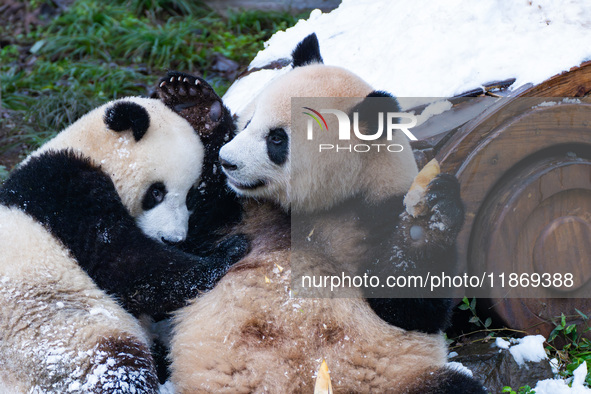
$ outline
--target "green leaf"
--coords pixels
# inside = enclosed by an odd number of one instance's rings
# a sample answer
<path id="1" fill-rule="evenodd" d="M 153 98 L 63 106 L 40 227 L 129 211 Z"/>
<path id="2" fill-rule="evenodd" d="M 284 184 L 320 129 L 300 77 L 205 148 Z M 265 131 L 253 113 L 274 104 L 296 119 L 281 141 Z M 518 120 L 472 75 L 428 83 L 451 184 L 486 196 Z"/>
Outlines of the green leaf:
<path id="1" fill-rule="evenodd" d="M 475 309 L 476 305 L 476 298 L 473 298 L 470 304 L 470 309 L 473 310 Z"/>
<path id="2" fill-rule="evenodd" d="M 486 319 L 484 323 L 484 327 L 487 328 L 492 324 L 492 320 L 490 317 Z"/>
<path id="3" fill-rule="evenodd" d="M 575 311 L 585 320 L 588 320 L 589 319 L 587 315 L 586 315 L 576 308 L 575 307 Z"/>
<path id="4" fill-rule="evenodd" d="M 572 324 L 567 327 L 566 326 L 565 333 L 568 334 L 569 334 L 574 331 L 575 334 L 576 332 L 576 325 L 574 324 Z"/>
<path id="5" fill-rule="evenodd" d="M 464 304 L 460 304 L 459 306 L 458 304 L 458 308 L 461 310 L 467 310 L 469 309 L 469 305 Z"/>
<path id="6" fill-rule="evenodd" d="M 479 324 L 480 320 L 477 316 L 474 316 L 469 319 L 469 321 L 470 323 Z"/>
<path id="7" fill-rule="evenodd" d="M 552 331 L 549 336 L 547 341 L 550 342 L 551 342 L 557 337 L 559 333 L 559 332 L 564 328 L 560 326 L 556 326 Z"/>
<path id="8" fill-rule="evenodd" d="M 561 317 L 561 326 L 564 327 L 566 326 L 566 317 L 562 312 Z"/>
<path id="9" fill-rule="evenodd" d="M 39 40 L 31 47 L 29 51 L 33 54 L 35 54 L 42 48 L 45 43 L 45 40 Z"/>

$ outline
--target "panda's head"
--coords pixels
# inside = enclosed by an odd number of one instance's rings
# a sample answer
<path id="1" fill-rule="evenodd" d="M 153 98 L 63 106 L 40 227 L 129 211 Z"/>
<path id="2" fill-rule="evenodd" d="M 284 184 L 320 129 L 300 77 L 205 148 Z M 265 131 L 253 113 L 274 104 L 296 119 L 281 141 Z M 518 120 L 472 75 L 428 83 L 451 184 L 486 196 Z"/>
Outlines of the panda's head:
<path id="1" fill-rule="evenodd" d="M 316 145 L 305 143 L 305 128 L 292 129 L 291 99 L 295 97 L 310 98 L 323 98 L 323 105 L 334 108 L 346 108 L 351 111 L 364 107 L 365 102 L 375 96 L 387 96 L 392 106 L 390 110 L 395 112 L 399 109 L 396 100 L 389 95 L 374 91 L 371 86 L 356 75 L 343 68 L 323 65 L 317 39 L 314 34 L 305 38 L 293 52 L 293 70 L 278 77 L 255 99 L 244 113 L 240 114 L 239 131 L 235 138 L 220 150 L 220 159 L 230 187 L 240 195 L 274 201 L 287 210 L 309 212 L 328 208 L 350 197 L 360 196 L 371 202 L 396 194 L 402 194 L 407 191 L 417 172 L 416 164 L 407 138 L 400 132 L 395 132 L 391 144 L 400 144 L 404 148 L 402 152 L 391 153 L 384 150 L 376 154 L 365 154 L 341 152 L 318 152 L 318 143 L 337 144 L 338 135 L 334 133 L 316 133 Z M 337 116 L 326 116 L 327 130 L 338 130 Z M 304 114 L 294 110 L 295 120 L 298 125 L 305 124 Z M 351 98 L 360 98 L 353 105 Z M 367 141 L 352 140 L 351 143 Z M 366 134 L 371 134 L 370 130 L 365 130 Z"/>
<path id="2" fill-rule="evenodd" d="M 44 151 L 70 149 L 88 157 L 112 179 L 123 203 L 145 234 L 161 242 L 174 243 L 183 241 L 187 237 L 189 214 L 187 203 L 188 196 L 200 178 L 204 152 L 203 144 L 189 123 L 158 100 L 135 97 L 130 97 L 110 102 L 92 111 L 67 128 L 33 154 L 36 155 Z"/>

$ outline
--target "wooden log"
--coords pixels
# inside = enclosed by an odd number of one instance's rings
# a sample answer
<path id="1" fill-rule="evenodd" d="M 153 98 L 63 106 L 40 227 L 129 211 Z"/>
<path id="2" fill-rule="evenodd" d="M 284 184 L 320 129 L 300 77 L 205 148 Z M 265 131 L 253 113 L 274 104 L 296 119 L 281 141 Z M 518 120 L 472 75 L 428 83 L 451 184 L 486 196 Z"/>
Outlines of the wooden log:
<path id="1" fill-rule="evenodd" d="M 492 291 L 491 298 L 493 308 L 508 326 L 546 335 L 553 329 L 552 318 L 562 313 L 576 315 L 575 308 L 587 313 L 591 312 L 591 300 L 585 298 L 567 299 L 561 297 L 589 294 L 591 286 L 591 124 L 591 99 L 582 99 L 578 102 L 563 102 L 555 106 L 539 105 L 548 100 L 542 97 L 570 97 L 584 95 L 591 91 L 591 63 L 587 63 L 564 74 L 559 75 L 522 93 L 516 99 L 501 99 L 473 120 L 460 127 L 435 152 L 443 171 L 453 173 L 460 179 L 462 196 L 466 206 L 466 222 L 458 238 L 459 264 L 469 272 L 513 272 L 516 268 L 528 269 L 532 272 L 572 272 L 576 278 L 574 287 L 569 289 L 562 287 L 538 288 L 529 299 L 506 298 L 506 291 Z"/>

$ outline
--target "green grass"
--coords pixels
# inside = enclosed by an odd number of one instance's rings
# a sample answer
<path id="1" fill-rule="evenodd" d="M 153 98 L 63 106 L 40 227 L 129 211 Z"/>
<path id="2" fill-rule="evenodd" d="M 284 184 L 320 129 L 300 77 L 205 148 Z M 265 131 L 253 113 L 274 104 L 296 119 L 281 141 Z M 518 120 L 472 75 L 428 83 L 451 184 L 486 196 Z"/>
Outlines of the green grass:
<path id="1" fill-rule="evenodd" d="M 210 71 L 217 52 L 245 67 L 275 31 L 289 27 L 297 22 L 298 17 L 285 13 L 252 11 L 231 13 L 224 17 L 193 0 L 118 0 L 107 2 L 99 2 L 92 0 L 77 0 L 60 16 L 29 33 L 17 35 L 11 42 L 0 50 L 0 79 L 1 107 L 18 112 L 26 122 L 10 139 L 12 144 L 23 144 L 33 149 L 91 109 L 111 99 L 132 95 L 146 95 L 164 73 L 169 69 L 202 74 L 216 89 L 221 96 L 232 82 Z M 0 26 L 0 36 L 11 36 L 11 26 Z M 6 147 L 0 145 L 0 158 Z M 32 8 L 40 2 L 30 0 Z"/>

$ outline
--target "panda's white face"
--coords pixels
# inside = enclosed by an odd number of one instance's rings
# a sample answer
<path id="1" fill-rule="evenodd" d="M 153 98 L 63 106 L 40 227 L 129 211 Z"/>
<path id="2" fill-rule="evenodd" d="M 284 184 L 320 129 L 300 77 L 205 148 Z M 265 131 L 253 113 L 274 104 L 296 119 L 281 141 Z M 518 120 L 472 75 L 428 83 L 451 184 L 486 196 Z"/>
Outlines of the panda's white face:
<path id="1" fill-rule="evenodd" d="M 189 213 L 186 202 L 189 192 L 199 182 L 204 156 L 204 149 L 200 138 L 187 121 L 171 110 L 158 100 L 132 97 L 111 102 L 92 111 L 63 131 L 37 151 L 35 155 L 47 150 L 73 149 L 90 158 L 111 177 L 123 203 L 145 234 L 161 242 L 176 243 L 187 238 Z"/>
<path id="2" fill-rule="evenodd" d="M 404 193 L 408 188 L 417 170 L 412 151 L 406 137 L 397 135 L 392 143 L 399 143 L 405 147 L 404 153 L 394 154 L 365 155 L 329 152 L 318 155 L 318 150 L 310 149 L 302 130 L 295 131 L 291 126 L 291 97 L 310 98 L 311 102 L 316 98 L 330 98 L 335 106 L 326 108 L 343 108 L 351 97 L 364 98 L 374 90 L 357 76 L 341 68 L 314 64 L 296 68 L 274 80 L 252 104 L 250 113 L 240 114 L 246 126 L 220 152 L 222 167 L 228 178 L 228 184 L 240 195 L 274 201 L 287 210 L 309 212 L 327 208 L 340 201 L 356 195 L 365 195 L 368 200 L 377 199 L 392 192 Z M 321 143 L 338 143 L 336 134 L 320 133 L 315 137 Z M 392 179 L 391 183 L 384 185 L 376 185 L 374 179 L 378 179 L 376 171 L 387 172 L 381 179 Z M 326 117 L 329 130 L 338 130 L 337 117 Z M 296 124 L 305 124 L 306 119 L 295 119 Z M 304 118 L 300 112 L 295 111 L 294 115 Z"/>
<path id="3" fill-rule="evenodd" d="M 260 108 L 256 108 L 251 118 L 244 129 L 229 143 L 222 147 L 220 154 L 221 163 L 228 180 L 228 185 L 239 194 L 251 197 L 285 201 L 289 200 L 290 176 L 290 161 L 289 148 L 291 131 L 289 125 L 289 114 L 274 112 L 270 113 Z M 264 108 L 266 103 L 262 102 L 258 104 Z"/>

